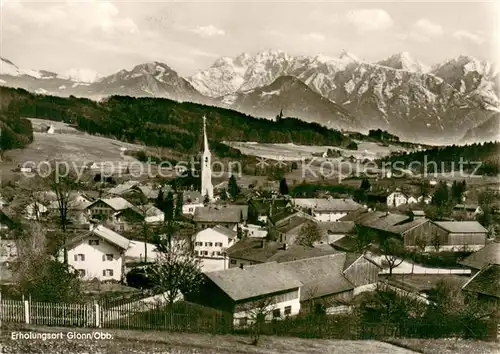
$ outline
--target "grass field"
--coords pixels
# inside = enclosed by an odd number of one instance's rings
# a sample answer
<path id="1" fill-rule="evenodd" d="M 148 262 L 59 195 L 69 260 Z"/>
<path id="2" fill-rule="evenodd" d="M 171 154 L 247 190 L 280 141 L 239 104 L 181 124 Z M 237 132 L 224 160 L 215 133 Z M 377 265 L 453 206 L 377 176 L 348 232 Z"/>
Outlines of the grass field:
<path id="1" fill-rule="evenodd" d="M 10 331 L 3 330 L 1 335 L 3 348 L 2 354 L 24 354 L 35 353 L 46 354 L 81 354 L 85 353 L 100 354 L 119 354 L 124 353 L 149 354 L 172 353 L 185 354 L 189 353 L 212 354 L 218 353 L 223 354 L 237 353 L 246 354 L 276 354 L 280 353 L 295 354 L 309 353 L 316 354 L 332 353 L 339 354 L 355 354 L 360 353 L 383 354 L 410 354 L 415 352 L 386 343 L 377 341 L 350 341 L 316 340 L 281 337 L 262 337 L 258 346 L 250 345 L 250 338 L 239 336 L 157 332 L 153 331 L 144 332 L 140 331 L 105 330 L 101 331 L 113 335 L 113 339 L 99 340 L 88 339 L 72 340 L 65 339 L 68 329 L 64 328 L 44 327 L 37 327 L 37 332 L 63 332 L 63 339 L 42 341 L 43 340 L 10 340 Z M 91 333 L 90 330 L 78 329 L 78 333 Z"/>
<path id="2" fill-rule="evenodd" d="M 421 353 L 428 354 L 495 354 L 500 353 L 500 342 L 491 342 L 445 339 L 434 339 L 430 340 L 422 339 L 394 339 L 389 342 L 403 347 L 415 350 Z"/>

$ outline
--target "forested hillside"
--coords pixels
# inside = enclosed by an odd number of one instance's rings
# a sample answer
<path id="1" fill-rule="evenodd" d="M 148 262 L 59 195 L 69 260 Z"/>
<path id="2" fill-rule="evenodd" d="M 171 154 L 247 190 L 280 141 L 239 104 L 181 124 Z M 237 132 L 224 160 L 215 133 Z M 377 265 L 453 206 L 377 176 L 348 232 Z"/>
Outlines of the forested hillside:
<path id="1" fill-rule="evenodd" d="M 352 141 L 338 131 L 327 129 L 315 123 L 307 123 L 295 118 L 287 118 L 277 122 L 265 119 L 257 119 L 232 110 L 192 103 L 181 103 L 167 99 L 151 98 L 134 98 L 126 96 L 113 96 L 101 102 L 97 102 L 82 98 L 71 97 L 67 98 L 31 94 L 23 90 L 2 87 L 0 92 L 7 97 L 2 103 L 2 111 L 15 118 L 32 117 L 62 121 L 73 124 L 79 129 L 92 134 L 99 134 L 130 142 L 140 142 L 152 146 L 166 147 L 184 152 L 191 152 L 199 150 L 203 114 L 207 117 L 207 128 L 209 139 L 215 142 L 225 141 L 254 141 L 264 143 L 287 143 L 292 142 L 297 144 L 347 146 Z"/>
<path id="2" fill-rule="evenodd" d="M 398 167 L 404 166 L 405 169 L 414 161 L 419 162 L 419 166 L 423 168 L 427 163 L 427 172 L 431 173 L 436 172 L 445 172 L 460 169 L 460 162 L 463 162 L 462 168 L 467 171 L 473 171 L 476 167 L 477 162 L 481 162 L 481 168 L 475 173 L 479 174 L 496 175 L 500 173 L 500 143 L 496 142 L 490 142 L 488 143 L 479 143 L 462 146 L 455 145 L 443 147 L 438 147 L 421 151 L 410 153 L 389 156 L 381 161 L 389 161 L 393 164 L 398 163 Z"/>

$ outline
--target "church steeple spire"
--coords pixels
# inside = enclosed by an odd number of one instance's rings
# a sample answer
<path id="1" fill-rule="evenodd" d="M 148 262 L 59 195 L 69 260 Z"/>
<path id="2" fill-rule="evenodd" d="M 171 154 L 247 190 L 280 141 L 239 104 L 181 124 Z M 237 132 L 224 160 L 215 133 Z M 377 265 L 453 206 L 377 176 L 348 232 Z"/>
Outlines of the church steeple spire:
<path id="1" fill-rule="evenodd" d="M 211 202 L 214 198 L 214 194 L 212 182 L 211 177 L 211 155 L 208 144 L 208 139 L 206 131 L 206 118 L 204 115 L 203 117 L 204 150 L 202 155 L 201 180 L 201 194 L 208 197 Z"/>

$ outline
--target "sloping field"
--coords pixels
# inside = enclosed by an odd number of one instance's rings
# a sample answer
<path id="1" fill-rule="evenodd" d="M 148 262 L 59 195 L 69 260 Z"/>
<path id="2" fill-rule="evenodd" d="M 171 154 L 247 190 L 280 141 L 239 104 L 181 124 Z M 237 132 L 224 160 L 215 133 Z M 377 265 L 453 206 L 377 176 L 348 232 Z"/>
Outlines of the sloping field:
<path id="1" fill-rule="evenodd" d="M 133 353 L 137 354 L 164 353 L 174 353 L 185 354 L 190 353 L 231 354 L 235 353 L 250 354 L 276 354 L 280 353 L 295 354 L 309 353 L 316 354 L 332 353 L 339 354 L 356 354 L 360 353 L 383 354 L 410 354 L 415 352 L 386 343 L 375 341 L 352 341 L 303 339 L 286 337 L 262 337 L 258 346 L 249 345 L 250 337 L 223 335 L 213 335 L 189 333 L 175 333 L 148 331 L 103 330 L 99 332 L 110 333 L 113 339 L 96 340 L 91 339 L 69 340 L 65 339 L 68 328 L 44 328 L 37 328 L 37 331 L 46 333 L 50 332 L 63 333 L 63 339 L 51 340 L 10 340 L 10 334 L 5 331 L 2 336 L 3 353 L 7 354 L 30 353 L 51 354 L 55 353 L 76 354 L 90 353 L 109 354 Z M 76 329 L 77 334 L 91 333 L 91 330 Z"/>

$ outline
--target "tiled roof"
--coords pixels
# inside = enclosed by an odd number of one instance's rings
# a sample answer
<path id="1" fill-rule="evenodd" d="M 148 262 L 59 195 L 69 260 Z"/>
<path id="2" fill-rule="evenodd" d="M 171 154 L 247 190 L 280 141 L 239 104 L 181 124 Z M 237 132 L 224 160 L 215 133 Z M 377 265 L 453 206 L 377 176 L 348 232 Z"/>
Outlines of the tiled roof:
<path id="1" fill-rule="evenodd" d="M 302 283 L 300 300 L 303 301 L 354 289 L 354 285 L 347 280 L 343 275 L 343 271 L 346 258 L 346 253 L 338 253 L 324 256 L 305 259 L 289 262 L 281 263 L 285 270 L 291 274 Z"/>
<path id="2" fill-rule="evenodd" d="M 489 264 L 483 268 L 464 285 L 463 290 L 470 292 L 481 294 L 494 297 L 500 299 L 500 265 L 494 264 Z"/>
<path id="3" fill-rule="evenodd" d="M 337 253 L 331 246 L 327 245 L 324 247 L 306 247 L 299 245 L 289 245 L 285 251 L 283 243 L 273 242 L 264 242 L 261 240 L 249 238 L 245 238 L 229 248 L 227 252 L 230 258 L 247 260 L 261 263 L 274 261 L 281 262 L 291 261 Z"/>
<path id="4" fill-rule="evenodd" d="M 297 215 L 301 214 L 296 210 L 292 209 L 286 209 L 282 210 L 278 213 L 272 215 L 269 219 L 272 224 L 274 224 L 278 223 L 283 220 L 293 215 Z"/>
<path id="5" fill-rule="evenodd" d="M 456 206 L 455 204 L 454 210 L 460 210 L 475 211 L 478 207 L 478 205 L 470 204 L 457 204 Z"/>
<path id="6" fill-rule="evenodd" d="M 340 221 L 357 221 L 357 219 L 361 218 L 366 214 L 368 213 L 367 209 L 363 208 L 359 208 L 358 210 L 351 212 L 337 220 Z"/>
<path id="7" fill-rule="evenodd" d="M 220 206 L 197 207 L 195 210 L 193 220 L 199 222 L 216 222 L 229 223 L 239 223 L 242 221 L 247 219 L 248 213 L 248 205 L 222 205 Z"/>
<path id="8" fill-rule="evenodd" d="M 298 216 L 293 216 L 287 220 L 288 221 L 276 227 L 276 230 L 283 233 L 286 233 L 299 227 L 308 222 L 313 222 L 306 218 L 296 215 Z"/>
<path id="9" fill-rule="evenodd" d="M 405 215 L 385 212 L 380 211 L 376 211 L 365 214 L 356 221 L 357 224 L 375 229 L 386 231 L 390 231 L 390 228 L 405 221 L 410 219 L 410 217 Z"/>
<path id="10" fill-rule="evenodd" d="M 93 202 L 91 205 L 98 202 L 99 200 L 103 202 L 112 208 L 113 210 L 118 211 L 133 207 L 133 205 L 123 198 L 121 197 L 116 197 L 112 198 L 103 198 Z"/>
<path id="11" fill-rule="evenodd" d="M 158 198 L 159 193 L 160 189 L 155 189 L 151 187 L 153 186 L 143 185 L 138 185 L 133 188 L 137 188 L 146 198 L 150 199 L 154 199 Z"/>
<path id="12" fill-rule="evenodd" d="M 460 264 L 474 269 L 481 269 L 484 265 L 489 264 L 495 264 L 500 265 L 500 241 L 494 241 L 475 252 L 461 261 Z"/>
<path id="13" fill-rule="evenodd" d="M 413 210 L 412 213 L 415 216 L 425 216 L 425 212 L 422 210 Z"/>
<path id="14" fill-rule="evenodd" d="M 293 204 L 299 207 L 309 209 L 316 211 L 346 212 L 349 212 L 357 210 L 362 206 L 351 199 L 341 199 L 327 198 L 323 199 L 319 198 L 294 198 L 292 200 Z"/>
<path id="15" fill-rule="evenodd" d="M 321 222 L 317 223 L 320 228 L 324 233 L 329 234 L 346 234 L 354 230 L 355 229 L 355 225 L 354 221 L 337 221 L 335 222 Z"/>
<path id="16" fill-rule="evenodd" d="M 130 180 L 118 185 L 112 188 L 107 192 L 110 194 L 121 195 L 140 183 L 140 181 Z"/>
<path id="17" fill-rule="evenodd" d="M 121 235 L 101 225 L 99 225 L 90 230 L 78 235 L 69 241 L 67 244 L 69 246 L 73 245 L 85 238 L 92 235 L 95 235 L 107 241 L 112 244 L 116 245 L 116 246 L 125 250 L 129 248 L 129 240 Z"/>
<path id="18" fill-rule="evenodd" d="M 204 200 L 204 198 L 200 192 L 196 191 L 184 191 L 183 194 L 183 200 L 186 204 L 188 201 L 195 202 L 203 202 Z"/>
<path id="19" fill-rule="evenodd" d="M 339 239 L 337 240 L 332 243 L 332 246 L 336 249 L 349 252 L 356 250 L 358 247 L 358 243 L 356 239 L 356 238 L 350 236 L 346 236 Z"/>
<path id="20" fill-rule="evenodd" d="M 440 222 L 433 222 L 438 226 L 451 233 L 489 233 L 481 224 L 476 221 L 442 221 Z"/>
<path id="21" fill-rule="evenodd" d="M 285 270 L 283 266 L 275 262 L 247 266 L 243 269 L 239 268 L 234 268 L 218 271 L 205 273 L 205 275 L 233 300 L 237 301 L 293 289 L 300 287 L 302 284 L 294 275 Z"/>
<path id="22" fill-rule="evenodd" d="M 387 228 L 387 232 L 388 231 L 398 234 L 402 234 L 401 235 L 413 229 L 426 223 L 430 222 L 431 221 L 425 218 L 417 218 L 412 221 L 407 222 Z"/>
<path id="23" fill-rule="evenodd" d="M 230 239 L 235 239 L 237 235 L 237 232 L 230 229 L 226 227 L 219 225 L 217 225 L 211 229 L 226 236 Z"/>

